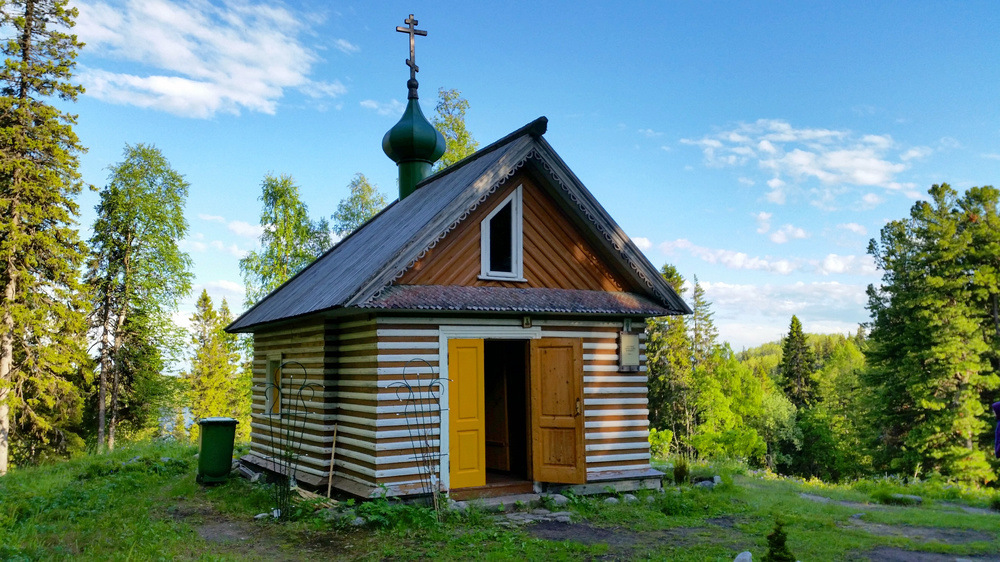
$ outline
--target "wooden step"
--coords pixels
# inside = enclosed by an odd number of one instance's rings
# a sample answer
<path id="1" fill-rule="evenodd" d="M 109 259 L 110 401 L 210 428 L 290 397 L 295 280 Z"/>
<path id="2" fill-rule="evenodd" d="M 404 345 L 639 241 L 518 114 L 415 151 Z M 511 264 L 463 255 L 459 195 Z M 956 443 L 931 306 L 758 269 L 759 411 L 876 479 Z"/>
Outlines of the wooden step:
<path id="1" fill-rule="evenodd" d="M 533 492 L 533 484 L 529 481 L 504 481 L 477 487 L 470 487 L 450 490 L 449 494 L 451 498 L 457 501 L 480 498 L 496 497 L 523 494 L 527 494 Z"/>

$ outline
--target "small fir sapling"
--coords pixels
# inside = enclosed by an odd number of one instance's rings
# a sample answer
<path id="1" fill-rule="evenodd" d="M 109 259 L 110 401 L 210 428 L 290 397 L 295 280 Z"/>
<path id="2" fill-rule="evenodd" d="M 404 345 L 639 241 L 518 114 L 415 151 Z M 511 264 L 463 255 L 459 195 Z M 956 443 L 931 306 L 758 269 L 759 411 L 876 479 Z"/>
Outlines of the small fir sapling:
<path id="1" fill-rule="evenodd" d="M 767 537 L 768 547 L 768 551 L 761 560 L 764 562 L 795 562 L 796 560 L 786 544 L 787 536 L 783 529 L 783 522 L 776 518 L 774 530 Z"/>

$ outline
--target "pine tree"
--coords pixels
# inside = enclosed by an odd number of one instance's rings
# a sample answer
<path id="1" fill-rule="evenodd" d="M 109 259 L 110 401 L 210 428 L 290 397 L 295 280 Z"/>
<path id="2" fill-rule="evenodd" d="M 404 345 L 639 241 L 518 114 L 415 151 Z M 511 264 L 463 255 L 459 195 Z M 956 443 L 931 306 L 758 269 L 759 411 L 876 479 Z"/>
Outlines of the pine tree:
<path id="1" fill-rule="evenodd" d="M 308 208 L 300 199 L 299 187 L 289 175 L 276 176 L 267 174 L 261 184 L 263 208 L 260 217 L 260 225 L 264 228 L 260 239 L 261 249 L 250 253 L 239 261 L 246 288 L 245 304 L 249 307 L 278 287 L 328 249 L 330 240 L 328 222 L 324 219 L 314 222 L 308 217 Z"/>
<path id="2" fill-rule="evenodd" d="M 232 417 L 246 421 L 249 411 L 242 382 L 240 378 L 240 358 L 236 337 L 223 330 L 233 320 L 224 299 L 218 312 L 204 289 L 196 304 L 196 312 L 191 316 L 194 349 L 191 361 L 191 370 L 184 376 L 188 380 L 190 412 L 197 419 L 218 416 Z M 197 436 L 192 426 L 192 439 Z"/>
<path id="3" fill-rule="evenodd" d="M 91 321 L 99 349 L 98 448 L 114 448 L 122 400 L 129 400 L 134 390 L 130 383 L 137 380 L 152 384 L 163 365 L 162 354 L 178 344 L 169 316 L 177 308 L 178 300 L 189 293 L 191 281 L 191 260 L 177 245 L 188 231 L 184 211 L 189 185 L 172 167 L 160 151 L 151 145 L 126 145 L 122 161 L 111 167 L 107 186 L 101 190 L 91 241 L 91 265 L 87 278 L 94 303 Z M 133 352 L 130 361 L 119 361 L 118 353 L 127 346 Z M 133 314 L 138 316 L 137 322 L 128 323 Z M 110 419 L 106 418 L 106 409 L 110 409 Z"/>
<path id="4" fill-rule="evenodd" d="M 479 145 L 467 129 L 465 123 L 465 116 L 469 106 L 468 101 L 462 97 L 460 91 L 453 89 L 446 90 L 440 87 L 438 92 L 439 100 L 436 106 L 436 115 L 432 121 L 433 126 L 443 135 L 446 141 L 446 152 L 435 166 L 435 170 L 441 170 L 474 153 Z"/>
<path id="5" fill-rule="evenodd" d="M 349 185 L 350 195 L 341 201 L 332 217 L 334 221 L 333 230 L 339 237 L 345 237 L 362 225 L 381 211 L 387 204 L 385 197 L 363 174 L 357 173 Z"/>
<path id="6" fill-rule="evenodd" d="M 12 441 L 17 437 L 29 463 L 39 449 L 62 448 L 79 440 L 66 427 L 81 411 L 80 391 L 72 378 L 79 378 L 86 368 L 85 328 L 78 273 L 85 253 L 75 228 L 77 209 L 74 197 L 81 189 L 77 156 L 83 149 L 72 128 L 77 118 L 50 103 L 55 97 L 65 102 L 75 101 L 83 88 L 71 82 L 77 51 L 82 45 L 68 30 L 73 26 L 78 11 L 62 0 L 11 0 L 0 4 L 0 25 L 8 31 L 2 49 L 6 57 L 0 76 L 0 281 L 0 474 L 6 473 Z"/>
<path id="7" fill-rule="evenodd" d="M 813 376 L 815 369 L 815 356 L 804 335 L 801 323 L 797 317 L 793 315 L 790 324 L 789 332 L 785 339 L 782 349 L 782 359 L 779 369 L 783 382 L 783 387 L 787 396 L 796 407 L 801 408 L 811 405 L 814 401 L 817 389 L 817 382 Z"/>

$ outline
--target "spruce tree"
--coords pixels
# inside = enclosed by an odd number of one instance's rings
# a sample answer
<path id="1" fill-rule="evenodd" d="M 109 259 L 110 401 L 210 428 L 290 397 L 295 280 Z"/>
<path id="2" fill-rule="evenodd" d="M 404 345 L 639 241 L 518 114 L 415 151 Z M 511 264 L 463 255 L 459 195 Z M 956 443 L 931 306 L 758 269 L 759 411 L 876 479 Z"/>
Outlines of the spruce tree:
<path id="1" fill-rule="evenodd" d="M 815 369 L 815 356 L 807 342 L 799 319 L 793 315 L 791 319 L 789 331 L 782 346 L 782 359 L 779 369 L 783 382 L 783 388 L 787 396 L 796 407 L 801 408 L 811 405 L 814 401 L 817 389 L 817 382 L 813 376 Z"/>
<path id="2" fill-rule="evenodd" d="M 713 318 L 714 314 L 711 310 L 711 303 L 706 299 L 704 290 L 698 280 L 697 276 L 694 276 L 693 304 L 692 308 L 693 313 L 689 323 L 691 336 L 691 358 L 692 368 L 697 367 L 709 360 L 717 341 L 718 331 L 714 324 Z"/>
<path id="3" fill-rule="evenodd" d="M 988 264 L 977 260 L 971 250 L 976 233 L 969 215 L 959 208 L 956 192 L 946 184 L 931 187 L 929 201 L 920 201 L 913 206 L 908 220 L 890 222 L 882 230 L 880 243 L 871 242 L 869 251 L 884 274 L 881 286 L 868 288 L 872 320 L 867 355 L 871 368 L 865 377 L 872 392 L 871 408 L 882 428 L 884 458 L 891 468 L 920 473 L 939 473 L 963 480 L 984 482 L 995 478 L 980 442 L 988 432 L 990 419 L 984 396 L 1000 388 L 1000 378 L 990 365 L 991 347 L 987 328 L 992 326 L 987 307 L 989 288 L 981 289 Z"/>
<path id="4" fill-rule="evenodd" d="M 225 332 L 224 328 L 233 320 L 224 299 L 219 311 L 215 310 L 212 300 L 204 289 L 196 304 L 196 310 L 192 317 L 192 341 L 194 349 L 191 361 L 191 370 L 185 374 L 188 385 L 190 412 L 197 419 L 218 416 L 232 417 L 245 420 L 249 410 L 245 397 L 245 389 L 239 377 L 240 358 L 236 336 Z M 192 430 L 192 439 L 197 434 Z"/>
<path id="5" fill-rule="evenodd" d="M 671 429 L 678 449 L 686 447 L 688 438 L 694 427 L 693 387 L 691 381 L 691 345 L 686 316 L 679 315 L 667 317 L 652 318 L 647 321 L 646 355 L 649 374 L 649 395 L 650 425 L 658 430 Z M 663 277 L 679 295 L 684 295 L 684 279 L 673 265 L 665 264 L 660 271 Z"/>
<path id="6" fill-rule="evenodd" d="M 7 472 L 9 453 L 13 440 L 22 442 L 28 463 L 39 449 L 62 448 L 79 440 L 65 425 L 80 414 L 79 390 L 73 380 L 85 367 L 85 326 L 78 273 L 83 260 L 84 249 L 75 226 L 77 207 L 74 198 L 81 188 L 77 155 L 84 150 L 73 130 L 77 118 L 54 105 L 55 99 L 71 102 L 84 90 L 71 81 L 78 49 L 83 45 L 69 32 L 78 13 L 63 0 L 11 0 L 0 4 L 0 24 L 6 32 L 2 49 L 6 57 L 0 76 L 0 303 L 0 474 Z"/>

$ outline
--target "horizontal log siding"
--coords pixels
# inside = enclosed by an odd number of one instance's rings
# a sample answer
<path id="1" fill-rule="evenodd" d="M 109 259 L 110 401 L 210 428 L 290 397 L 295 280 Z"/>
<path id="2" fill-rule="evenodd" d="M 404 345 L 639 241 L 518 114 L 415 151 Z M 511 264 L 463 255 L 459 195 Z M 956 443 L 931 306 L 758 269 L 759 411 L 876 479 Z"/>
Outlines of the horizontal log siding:
<path id="1" fill-rule="evenodd" d="M 586 459 L 588 478 L 604 471 L 649 469 L 647 376 L 645 370 L 644 342 L 640 344 L 640 373 L 622 373 L 618 371 L 618 337 L 623 325 L 619 322 L 606 322 L 587 320 L 540 320 L 543 337 L 560 337 L 583 338 L 584 380 L 584 400 Z M 641 338 L 643 323 L 636 320 L 632 328 Z"/>
<path id="2" fill-rule="evenodd" d="M 379 426 L 375 433 L 380 447 L 376 459 L 378 477 L 377 484 L 421 492 L 422 443 L 424 439 L 430 440 L 431 452 L 436 455 L 440 450 L 440 412 L 422 416 L 413 411 L 418 404 L 440 394 L 429 384 L 439 375 L 439 322 L 432 319 L 412 320 L 381 316 L 377 320 L 377 375 L 374 382 L 377 388 Z M 409 403 L 410 389 L 416 394 L 417 402 Z"/>
<path id="3" fill-rule="evenodd" d="M 306 380 L 320 382 L 321 390 L 299 410 L 307 412 L 304 418 L 295 418 L 302 438 L 295 450 L 299 455 L 299 470 L 325 478 L 328 473 L 334 423 L 338 424 L 335 474 L 368 486 L 386 485 L 394 489 L 420 491 L 420 466 L 413 438 L 426 436 L 435 448 L 440 446 L 440 418 L 432 415 L 423 426 L 407 422 L 405 390 L 399 388 L 405 376 L 418 393 L 427 393 L 427 383 L 439 374 L 439 327 L 443 325 L 496 326 L 520 326 L 520 319 L 464 319 L 430 317 L 386 317 L 310 324 L 291 329 L 255 335 L 252 451 L 269 459 L 282 449 L 281 422 L 265 415 L 263 390 L 268 353 L 282 352 L 284 361 L 295 359 L 306 367 Z M 645 365 L 640 373 L 618 373 L 617 338 L 621 323 L 570 319 L 535 320 L 544 337 L 583 338 L 586 457 L 588 473 L 649 468 L 648 421 Z M 296 382 L 303 377 L 297 371 L 291 374 Z M 293 407 L 292 400 L 286 400 L 286 408 Z"/>
<path id="4" fill-rule="evenodd" d="M 470 215 L 421 259 L 399 280 L 397 284 L 524 287 L 617 291 L 630 290 L 630 285 L 610 267 L 597 257 L 598 255 L 553 199 L 526 174 L 522 173 L 508 182 Z M 523 222 L 523 272 L 526 282 L 488 281 L 480 280 L 480 222 L 518 186 L 522 184 Z"/>
<path id="5" fill-rule="evenodd" d="M 251 450 L 257 455 L 273 461 L 291 442 L 293 450 L 297 456 L 298 470 L 312 475 L 326 477 L 329 464 L 330 443 L 333 439 L 332 430 L 336 412 L 336 388 L 327 380 L 326 349 L 327 323 L 319 319 L 304 322 L 293 327 L 254 333 L 253 380 L 251 426 Z M 266 373 L 268 356 L 280 353 L 284 366 L 281 379 L 282 393 L 281 416 L 265 414 Z M 299 394 L 298 389 L 304 385 L 309 385 Z"/>
<path id="6" fill-rule="evenodd" d="M 559 319 L 539 320 L 534 322 L 541 327 L 543 337 L 561 337 L 582 338 L 583 346 L 585 429 L 587 474 L 649 468 L 647 385 L 644 354 L 640 356 L 642 365 L 639 373 L 618 373 L 617 339 L 622 323 L 590 320 Z M 519 319 L 466 319 L 423 317 L 380 317 L 378 321 L 379 369 L 379 408 L 392 406 L 397 423 L 406 424 L 400 403 L 388 387 L 402 378 L 397 365 L 416 355 L 430 361 L 434 373 L 438 372 L 438 330 L 441 325 L 498 326 L 520 326 Z M 402 456 L 415 454 L 415 450 L 405 448 L 406 438 L 396 440 L 401 448 L 378 458 L 379 473 L 390 468 L 395 476 L 379 479 L 379 484 L 417 483 L 419 478 L 417 462 L 407 462 Z M 381 428 L 377 434 L 380 444 L 387 437 Z M 642 322 L 635 321 L 635 332 L 641 334 Z M 406 425 L 396 425 L 397 437 Z M 438 425 L 434 424 L 431 429 L 437 436 Z M 384 413 L 379 416 L 381 422 L 385 417 Z M 421 362 L 422 371 L 428 370 Z"/>

